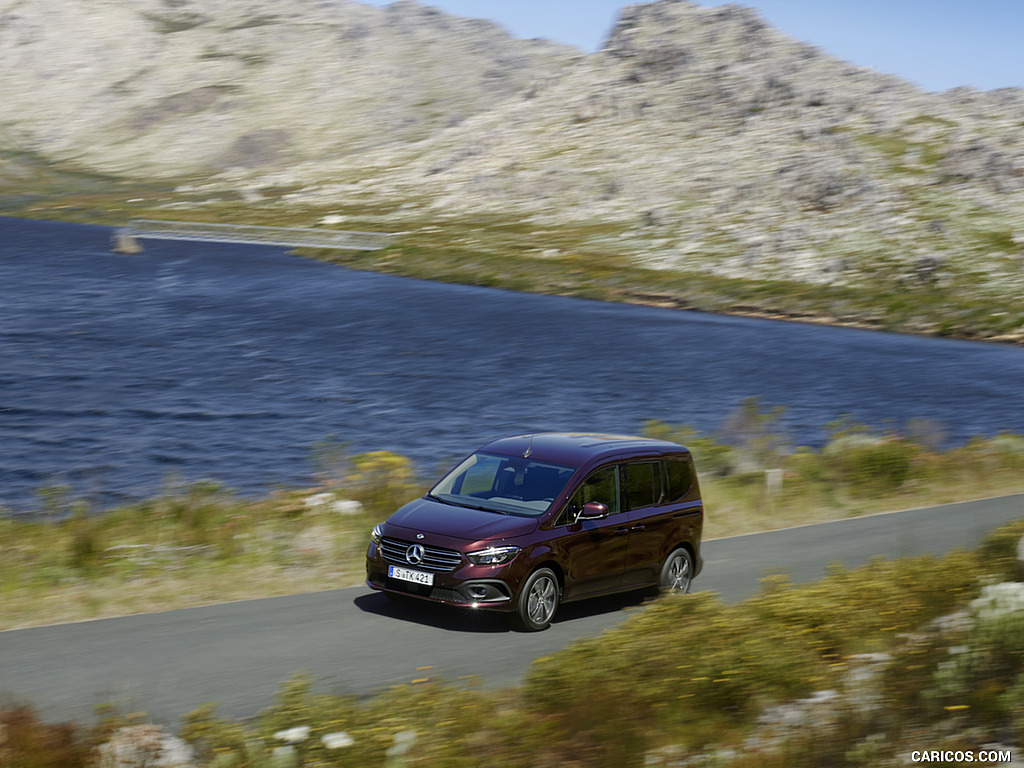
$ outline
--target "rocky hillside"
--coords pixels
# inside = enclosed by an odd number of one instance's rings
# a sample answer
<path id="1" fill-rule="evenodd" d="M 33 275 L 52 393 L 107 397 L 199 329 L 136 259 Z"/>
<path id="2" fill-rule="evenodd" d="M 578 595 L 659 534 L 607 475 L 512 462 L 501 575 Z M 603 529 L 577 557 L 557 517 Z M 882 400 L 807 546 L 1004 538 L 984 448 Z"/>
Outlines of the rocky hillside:
<path id="1" fill-rule="evenodd" d="M 619 236 L 646 266 L 710 272 L 729 277 L 759 277 L 839 284 L 866 274 L 930 282 L 958 275 L 1001 291 L 1024 292 L 1024 91 L 924 93 L 896 78 L 847 64 L 774 31 L 752 11 L 734 6 L 709 9 L 683 0 L 662 0 L 626 8 L 602 51 L 492 109 L 418 143 L 398 145 L 333 166 L 298 167 L 272 177 L 275 182 L 351 177 L 353 183 L 316 186 L 304 199 L 321 203 L 362 198 L 414 201 L 445 215 L 485 211 L 523 216 L 541 226 L 595 220 L 621 223 Z"/>
<path id="2" fill-rule="evenodd" d="M 968 292 L 1006 306 L 1024 297 L 1024 90 L 923 92 L 897 78 L 852 65 L 777 32 L 749 9 L 666 0 L 625 7 L 601 52 L 589 55 L 539 41 L 513 40 L 490 23 L 453 18 L 409 0 L 378 9 L 343 0 L 205 0 L 63 0 L 0 0 L 0 91 L 4 105 L 0 141 L 56 161 L 111 174 L 189 176 L 192 196 L 288 187 L 291 209 L 340 210 L 357 203 L 384 209 L 395 229 L 489 214 L 543 228 L 600 223 L 588 246 L 626 253 L 633 263 L 658 269 L 837 286 L 874 282 Z"/>
<path id="3" fill-rule="evenodd" d="M 346 0 L 131 0 L 0 0 L 0 144 L 31 150 L 48 159 L 106 173 L 173 176 L 231 168 L 284 167 L 300 161 L 319 161 L 389 143 L 420 140 L 504 101 L 579 55 L 574 49 L 543 42 L 515 40 L 490 22 L 455 18 L 408 0 L 381 9 Z"/>

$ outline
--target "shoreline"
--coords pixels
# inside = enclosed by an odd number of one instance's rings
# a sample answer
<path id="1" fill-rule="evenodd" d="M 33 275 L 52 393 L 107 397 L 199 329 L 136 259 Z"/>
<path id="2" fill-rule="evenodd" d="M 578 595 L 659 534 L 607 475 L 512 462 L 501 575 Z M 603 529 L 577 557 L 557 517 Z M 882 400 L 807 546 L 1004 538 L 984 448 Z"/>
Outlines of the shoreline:
<path id="1" fill-rule="evenodd" d="M 620 291 L 623 302 L 637 305 L 722 315 L 807 324 L 840 328 L 846 328 L 904 335 L 983 342 L 1016 346 L 1024 345 L 1024 329 L 1014 334 L 993 335 L 941 333 L 936 326 L 924 327 L 918 330 L 886 328 L 884 320 L 879 317 L 838 317 L 820 313 L 780 309 L 749 304 L 738 304 L 725 311 L 708 310 L 694 306 L 675 294 L 627 290 Z"/>
<path id="2" fill-rule="evenodd" d="M 1006 334 L 958 324 L 943 328 L 937 320 L 914 319 L 905 321 L 886 318 L 884 311 L 867 308 L 840 314 L 801 308 L 787 308 L 785 297 L 766 303 L 751 299 L 739 299 L 713 284 L 699 287 L 710 299 L 706 302 L 696 302 L 687 296 L 685 291 L 659 290 L 654 283 L 691 278 L 715 283 L 717 279 L 702 273 L 658 273 L 652 276 L 642 268 L 625 267 L 633 282 L 652 282 L 649 286 L 618 286 L 602 282 L 607 266 L 596 262 L 587 266 L 578 260 L 555 275 L 538 271 L 525 285 L 523 275 L 490 271 L 478 274 L 479 265 L 456 260 L 421 263 L 422 242 L 399 243 L 378 252 L 346 252 L 340 257 L 334 252 L 301 247 L 284 249 L 298 257 L 340 265 L 349 269 L 409 277 L 441 283 L 473 285 L 523 293 L 533 293 L 696 312 L 714 315 L 740 317 L 882 332 L 902 335 L 971 341 L 1024 347 L 1024 325 Z M 67 223 L 106 227 L 116 231 L 122 224 L 111 223 L 112 216 L 103 210 L 78 208 L 77 216 L 54 216 L 55 210 L 5 212 L 3 217 L 38 222 Z M 731 279 L 722 285 L 747 290 L 763 285 L 764 281 Z M 142 209 L 125 212 L 123 218 L 161 217 L 162 209 Z M 537 266 L 538 260 L 515 254 L 506 257 L 512 267 Z M 273 219 L 289 225 L 287 216 Z M 268 217 L 254 216 L 263 225 Z M 438 231 L 435 236 L 444 237 L 446 232 Z M 954 311 L 954 307 L 945 306 L 944 310 Z M 213 217 L 223 218 L 225 211 Z"/>

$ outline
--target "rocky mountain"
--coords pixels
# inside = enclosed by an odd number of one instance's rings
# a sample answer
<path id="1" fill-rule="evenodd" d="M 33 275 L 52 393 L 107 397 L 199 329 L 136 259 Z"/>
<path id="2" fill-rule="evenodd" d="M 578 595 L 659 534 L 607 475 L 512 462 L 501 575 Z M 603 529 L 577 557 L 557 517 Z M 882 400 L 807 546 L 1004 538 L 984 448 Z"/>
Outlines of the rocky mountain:
<path id="1" fill-rule="evenodd" d="M 513 40 L 490 23 L 454 18 L 409 0 L 379 10 L 344 0 L 206 0 L 109 0 L 2 0 L 0 22 L 0 141 L 87 169 L 129 175 L 193 176 L 190 193 L 289 187 L 288 205 L 323 210 L 363 202 L 392 210 L 393 225 L 489 214 L 547 227 L 600 221 L 602 244 L 655 268 L 839 286 L 870 279 L 969 289 L 1004 302 L 1024 296 L 1024 90 L 925 92 L 892 76 L 857 67 L 777 32 L 753 11 L 734 5 L 710 8 L 684 0 L 664 0 L 625 7 L 601 51 L 588 55 L 545 42 Z"/>
<path id="2" fill-rule="evenodd" d="M 177 176 L 225 169 L 281 166 L 336 157 L 386 143 L 420 140 L 497 104 L 528 87 L 539 76 L 557 71 L 578 54 L 574 49 L 540 41 L 515 40 L 490 22 L 456 18 L 408 0 L 381 9 L 346 0 L 61 0 L 0 0 L 0 146 L 27 148 L 52 161 L 112 174 Z"/>
<path id="3" fill-rule="evenodd" d="M 707 8 L 682 0 L 662 0 L 624 9 L 603 50 L 492 109 L 414 144 L 394 145 L 372 155 L 317 169 L 320 178 L 352 178 L 351 184 L 320 185 L 305 196 L 308 201 L 359 199 L 415 200 L 446 215 L 474 212 L 511 213 L 542 225 L 587 221 L 617 222 L 640 263 L 659 268 L 707 271 L 727 277 L 760 277 L 833 284 L 868 272 L 926 281 L 940 278 L 952 261 L 995 290 L 1024 290 L 1024 91 L 925 93 L 896 78 L 847 64 L 774 31 L 752 11 L 734 6 Z M 274 176 L 276 182 L 310 180 L 316 169 L 302 166 Z"/>

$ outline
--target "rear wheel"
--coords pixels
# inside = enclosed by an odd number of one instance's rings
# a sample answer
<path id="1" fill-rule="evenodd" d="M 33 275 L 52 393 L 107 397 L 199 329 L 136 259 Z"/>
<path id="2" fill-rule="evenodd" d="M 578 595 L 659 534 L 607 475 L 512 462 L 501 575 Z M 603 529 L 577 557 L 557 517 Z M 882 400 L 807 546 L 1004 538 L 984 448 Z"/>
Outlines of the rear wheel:
<path id="1" fill-rule="evenodd" d="M 515 613 L 510 615 L 510 621 L 514 628 L 524 631 L 538 631 L 548 628 L 554 616 L 559 602 L 559 585 L 557 577 L 553 571 L 547 568 L 540 568 L 532 573 L 525 583 L 518 596 Z"/>
<path id="2" fill-rule="evenodd" d="M 659 582 L 659 591 L 663 594 L 684 594 L 689 592 L 694 570 L 693 563 L 693 557 L 687 549 L 680 547 L 671 552 L 662 567 Z"/>

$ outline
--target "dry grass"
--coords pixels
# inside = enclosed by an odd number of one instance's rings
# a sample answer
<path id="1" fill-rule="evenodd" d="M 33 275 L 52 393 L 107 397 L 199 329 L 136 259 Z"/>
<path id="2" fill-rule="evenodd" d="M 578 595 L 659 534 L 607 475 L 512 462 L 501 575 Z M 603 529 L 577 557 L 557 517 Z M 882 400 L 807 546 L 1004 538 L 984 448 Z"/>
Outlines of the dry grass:
<path id="1" fill-rule="evenodd" d="M 310 592 L 357 585 L 362 581 L 361 573 L 323 568 L 284 568 L 265 565 L 260 567 L 240 566 L 200 566 L 183 573 L 128 580 L 115 577 L 93 579 L 83 578 L 47 589 L 17 592 L 5 595 L 0 629 L 11 629 L 177 609 L 228 602 Z"/>
<path id="2" fill-rule="evenodd" d="M 403 502 L 422 493 L 408 460 L 390 453 L 356 455 L 345 468 L 343 482 L 327 483 L 341 497 L 359 500 L 364 508 L 356 514 L 341 514 L 324 507 L 309 508 L 304 501 L 316 490 L 279 494 L 257 501 L 240 500 L 211 485 L 198 485 L 136 506 L 90 516 L 55 492 L 47 494 L 41 520 L 0 520 L 0 630 L 198 606 L 208 604 L 356 586 L 363 582 L 363 557 L 370 529 Z M 786 467 L 781 490 L 769 494 L 764 473 L 722 475 L 702 469 L 702 487 L 707 509 L 704 536 L 708 539 L 821 522 L 867 514 L 1024 493 L 1024 455 L 1017 452 L 1019 437 L 982 441 L 942 454 L 909 448 L 913 461 L 897 487 L 845 481 L 825 452 L 793 458 Z M 873 477 L 884 479 L 887 469 L 872 466 Z M 718 449 L 709 445 L 706 456 Z"/>
<path id="3" fill-rule="evenodd" d="M 338 482 L 327 482 L 325 488 L 276 494 L 261 500 L 240 500 L 217 486 L 203 482 L 134 506 L 90 516 L 54 489 L 43 495 L 47 503 L 32 520 L 0 520 L 0 630 L 181 608 L 358 585 L 363 579 L 363 557 L 371 528 L 402 502 L 423 492 L 412 480 L 411 462 L 394 454 L 374 453 L 352 456 L 345 463 L 345 493 L 338 493 Z M 333 491 L 335 498 L 359 501 L 361 510 L 341 513 L 326 505 L 307 505 L 310 495 Z"/>
<path id="4" fill-rule="evenodd" d="M 808 493 L 805 488 L 789 488 L 784 484 L 782 492 L 772 497 L 766 492 L 764 480 L 759 477 L 743 483 L 731 480 L 705 482 L 702 487 L 707 510 L 704 531 L 704 539 L 719 538 L 833 521 L 850 517 L 928 507 L 1024 493 L 1024 473 L 1005 469 L 966 485 L 962 482 L 938 482 L 934 485 L 913 484 L 885 497 L 858 497 L 842 493 L 826 499 L 822 493 Z"/>

